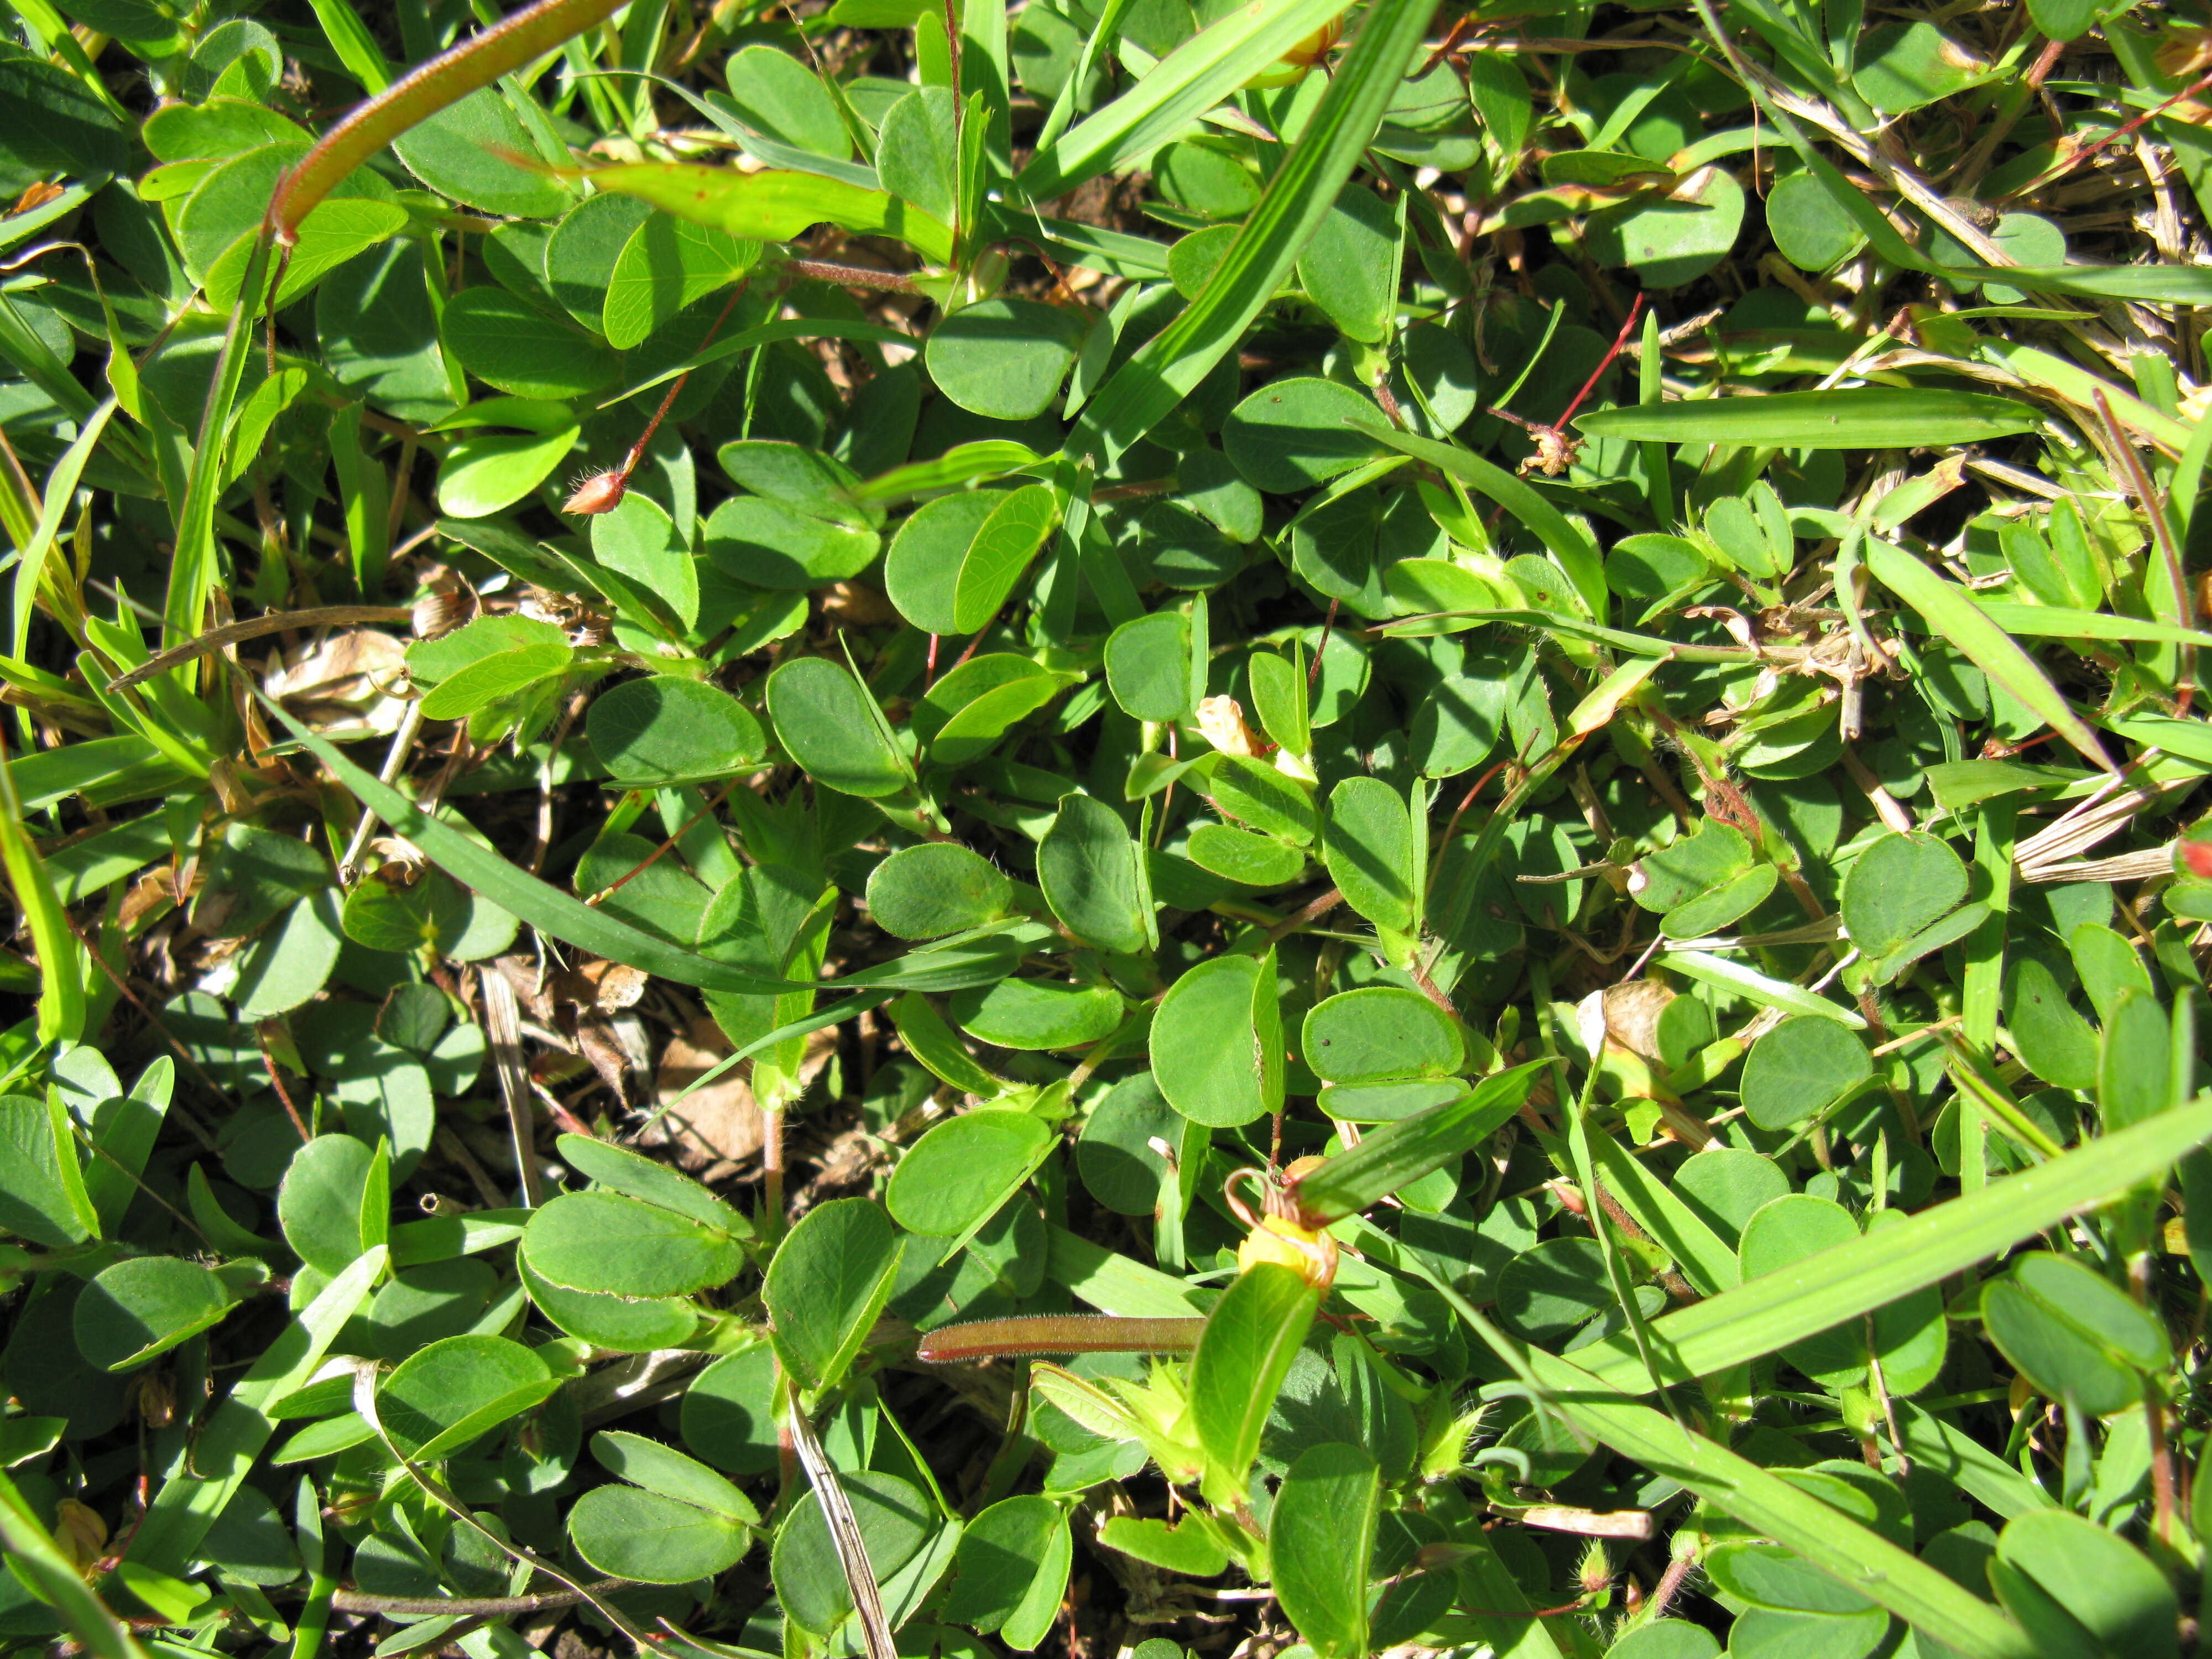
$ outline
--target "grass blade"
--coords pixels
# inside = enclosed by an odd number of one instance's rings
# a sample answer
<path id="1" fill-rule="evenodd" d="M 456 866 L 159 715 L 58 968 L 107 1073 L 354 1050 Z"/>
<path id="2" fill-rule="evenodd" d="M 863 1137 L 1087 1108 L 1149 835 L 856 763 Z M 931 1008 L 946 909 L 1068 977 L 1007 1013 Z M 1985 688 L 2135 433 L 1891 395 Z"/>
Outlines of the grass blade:
<path id="1" fill-rule="evenodd" d="M 2037 1232 L 2165 1171 L 2185 1152 L 2212 1138 L 2212 1094 L 2193 1103 L 2094 1140 L 2026 1171 L 1919 1213 L 1904 1223 L 1835 1247 L 1654 1322 L 1651 1334 L 1681 1378 L 1703 1376 L 1763 1355 L 1878 1308 L 2002 1253 Z M 1634 1346 L 1618 1335 L 1579 1352 L 1577 1362 L 1609 1386 L 1640 1393 L 1647 1388 Z"/>
<path id="2" fill-rule="evenodd" d="M 1014 179 L 1015 189 L 1028 201 L 1042 204 L 1146 153 L 1187 130 L 1192 122 L 1348 9 L 1346 0 L 1249 0 L 1247 3 L 1181 44 L 1126 93 L 1040 149 Z"/>
<path id="3" fill-rule="evenodd" d="M 1089 404 L 1066 445 L 1066 454 L 1107 461 L 1118 457 L 1187 398 L 1222 356 L 1236 348 L 1249 325 L 1273 296 L 1357 165 L 1423 37 L 1432 8 L 1417 0 L 1381 0 L 1370 12 L 1358 40 L 1298 139 L 1196 301 L 1122 367 Z"/>
<path id="4" fill-rule="evenodd" d="M 1611 409 L 1579 416 L 1573 424 L 1587 435 L 1639 441 L 1723 443 L 1809 449 L 1854 449 L 1956 446 L 2032 431 L 2039 417 L 2029 405 L 1990 394 L 1930 389 L 1865 388 L 1768 393 L 1749 398 L 1714 398 Z"/>
<path id="5" fill-rule="evenodd" d="M 2116 769 L 2088 724 L 2058 692 L 2034 660 L 1981 609 L 1966 590 L 1941 577 L 1905 550 L 1878 538 L 1868 538 L 1863 557 L 1875 578 L 1917 612 L 1932 633 L 1954 645 L 1994 681 L 2039 715 L 2092 763 L 2108 772 Z"/>

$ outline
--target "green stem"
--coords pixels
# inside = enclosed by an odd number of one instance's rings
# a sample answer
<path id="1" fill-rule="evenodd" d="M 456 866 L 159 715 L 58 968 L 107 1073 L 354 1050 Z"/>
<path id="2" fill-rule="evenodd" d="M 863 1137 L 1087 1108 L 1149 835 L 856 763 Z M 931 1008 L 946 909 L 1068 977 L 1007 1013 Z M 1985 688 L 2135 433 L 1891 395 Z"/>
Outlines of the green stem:
<path id="1" fill-rule="evenodd" d="M 376 96 L 359 105 L 326 134 L 277 184 L 264 223 L 281 247 L 293 245 L 303 218 L 360 164 L 418 123 L 506 74 L 512 72 L 611 15 L 625 0 L 538 0 L 408 73 Z"/>

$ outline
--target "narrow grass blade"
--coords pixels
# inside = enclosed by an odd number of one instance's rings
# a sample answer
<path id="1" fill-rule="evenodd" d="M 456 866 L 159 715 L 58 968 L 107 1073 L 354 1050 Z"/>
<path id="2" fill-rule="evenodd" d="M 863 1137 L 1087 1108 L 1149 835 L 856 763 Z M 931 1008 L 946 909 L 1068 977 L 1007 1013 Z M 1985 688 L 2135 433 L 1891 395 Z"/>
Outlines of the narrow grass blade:
<path id="1" fill-rule="evenodd" d="M 86 956 L 69 922 L 50 872 L 28 836 L 10 767 L 0 763 L 0 860 L 18 908 L 25 919 L 38 959 L 40 983 L 37 1009 L 37 1033 L 41 1042 L 74 1041 L 83 1036 L 86 1008 L 83 974 Z"/>
<path id="2" fill-rule="evenodd" d="M 1730 959 L 1703 951 L 1679 950 L 1668 951 L 1658 959 L 1657 966 L 1745 997 L 1763 1007 L 1775 1008 L 1790 1014 L 1802 1014 L 1832 1019 L 1853 1030 L 1864 1030 L 1866 1021 L 1856 1012 L 1801 987 L 1759 973 Z"/>
<path id="3" fill-rule="evenodd" d="M 2212 632 L 2160 622 L 2066 607 L 2044 606 L 1977 599 L 1976 602 L 1986 618 L 2007 634 L 2029 637 L 2212 647 Z"/>
<path id="4" fill-rule="evenodd" d="M 1682 1378 L 1702 1376 L 1772 1352 L 2002 1254 L 2017 1243 L 2167 1170 L 2185 1153 L 2212 1138 L 2212 1094 L 2191 1103 L 2091 1141 L 2027 1170 L 1744 1284 L 1721 1296 L 1667 1315 L 1651 1326 L 1653 1338 Z M 1649 1388 L 1633 1346 L 1616 1336 L 1580 1352 L 1577 1362 L 1610 1386 L 1640 1393 Z"/>
<path id="5" fill-rule="evenodd" d="M 1906 550 L 1877 538 L 1868 538 L 1863 557 L 1875 577 L 1917 611 L 1934 635 L 1948 641 L 1993 680 L 2039 715 L 2091 763 L 2109 773 L 2116 769 L 2087 722 L 2067 702 L 2033 658 L 1987 616 L 1965 589 L 1941 577 Z"/>
<path id="6" fill-rule="evenodd" d="M 1187 130 L 1192 122 L 1346 10 L 1348 0 L 1251 0 L 1182 43 L 1127 92 L 1039 150 L 1015 178 L 1015 188 L 1025 199 L 1040 204 L 1065 194 L 1078 185 L 1146 153 Z"/>
<path id="7" fill-rule="evenodd" d="M 1703 398 L 1598 410 L 1577 417 L 1573 424 L 1587 435 L 1638 441 L 1727 443 L 1803 449 L 1855 449 L 1957 446 L 2031 431 L 2039 417 L 2030 405 L 1989 394 L 1931 389 L 1867 388 L 1765 393 L 1755 397 Z"/>
<path id="8" fill-rule="evenodd" d="M 1087 406 L 1066 448 L 1067 455 L 1109 461 L 1126 451 L 1193 392 L 1221 358 L 1237 347 L 1252 320 L 1271 300 L 1340 191 L 1379 124 L 1422 38 L 1433 9 L 1419 0 L 1381 0 L 1370 12 L 1358 41 L 1301 135 L 1197 299 L 1121 368 Z"/>

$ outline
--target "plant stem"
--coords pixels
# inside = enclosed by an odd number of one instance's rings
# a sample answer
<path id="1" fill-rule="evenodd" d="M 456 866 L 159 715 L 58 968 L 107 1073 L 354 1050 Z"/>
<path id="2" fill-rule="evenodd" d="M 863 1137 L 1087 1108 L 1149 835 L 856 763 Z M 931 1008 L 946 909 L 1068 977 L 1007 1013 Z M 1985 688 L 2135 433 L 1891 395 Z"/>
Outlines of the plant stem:
<path id="1" fill-rule="evenodd" d="M 278 246 L 289 249 L 306 216 L 358 166 L 422 120 L 563 43 L 617 10 L 624 0 L 538 0 L 416 68 L 351 111 L 278 181 L 264 222 Z"/>
<path id="2" fill-rule="evenodd" d="M 926 1335 L 917 1347 L 917 1359 L 932 1364 L 975 1363 L 997 1357 L 1045 1353 L 1129 1352 L 1187 1353 L 1194 1351 L 1204 1318 L 1134 1318 L 1098 1315 L 1040 1315 L 969 1322 L 941 1328 Z"/>

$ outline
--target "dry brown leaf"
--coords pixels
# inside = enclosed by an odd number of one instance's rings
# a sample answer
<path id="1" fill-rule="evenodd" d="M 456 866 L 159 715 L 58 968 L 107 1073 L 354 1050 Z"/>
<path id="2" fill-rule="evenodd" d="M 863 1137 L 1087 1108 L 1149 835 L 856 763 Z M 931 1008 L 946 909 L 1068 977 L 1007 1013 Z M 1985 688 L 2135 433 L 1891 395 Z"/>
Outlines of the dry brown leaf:
<path id="1" fill-rule="evenodd" d="M 741 1164 L 758 1156 L 763 1142 L 762 1115 L 744 1074 L 746 1068 L 738 1066 L 693 1093 L 664 1114 L 641 1139 L 647 1144 L 668 1145 L 688 1167 Z M 656 1104 L 665 1107 L 731 1054 L 732 1046 L 712 1019 L 702 1014 L 690 1020 L 688 1031 L 672 1036 L 663 1049 L 655 1079 Z"/>
<path id="2" fill-rule="evenodd" d="M 388 694 L 404 677 L 404 645 L 392 635 L 365 629 L 339 632 L 288 654 L 284 665 L 264 678 L 264 690 L 323 735 L 389 734 L 397 730 L 404 715 L 405 702 Z"/>

